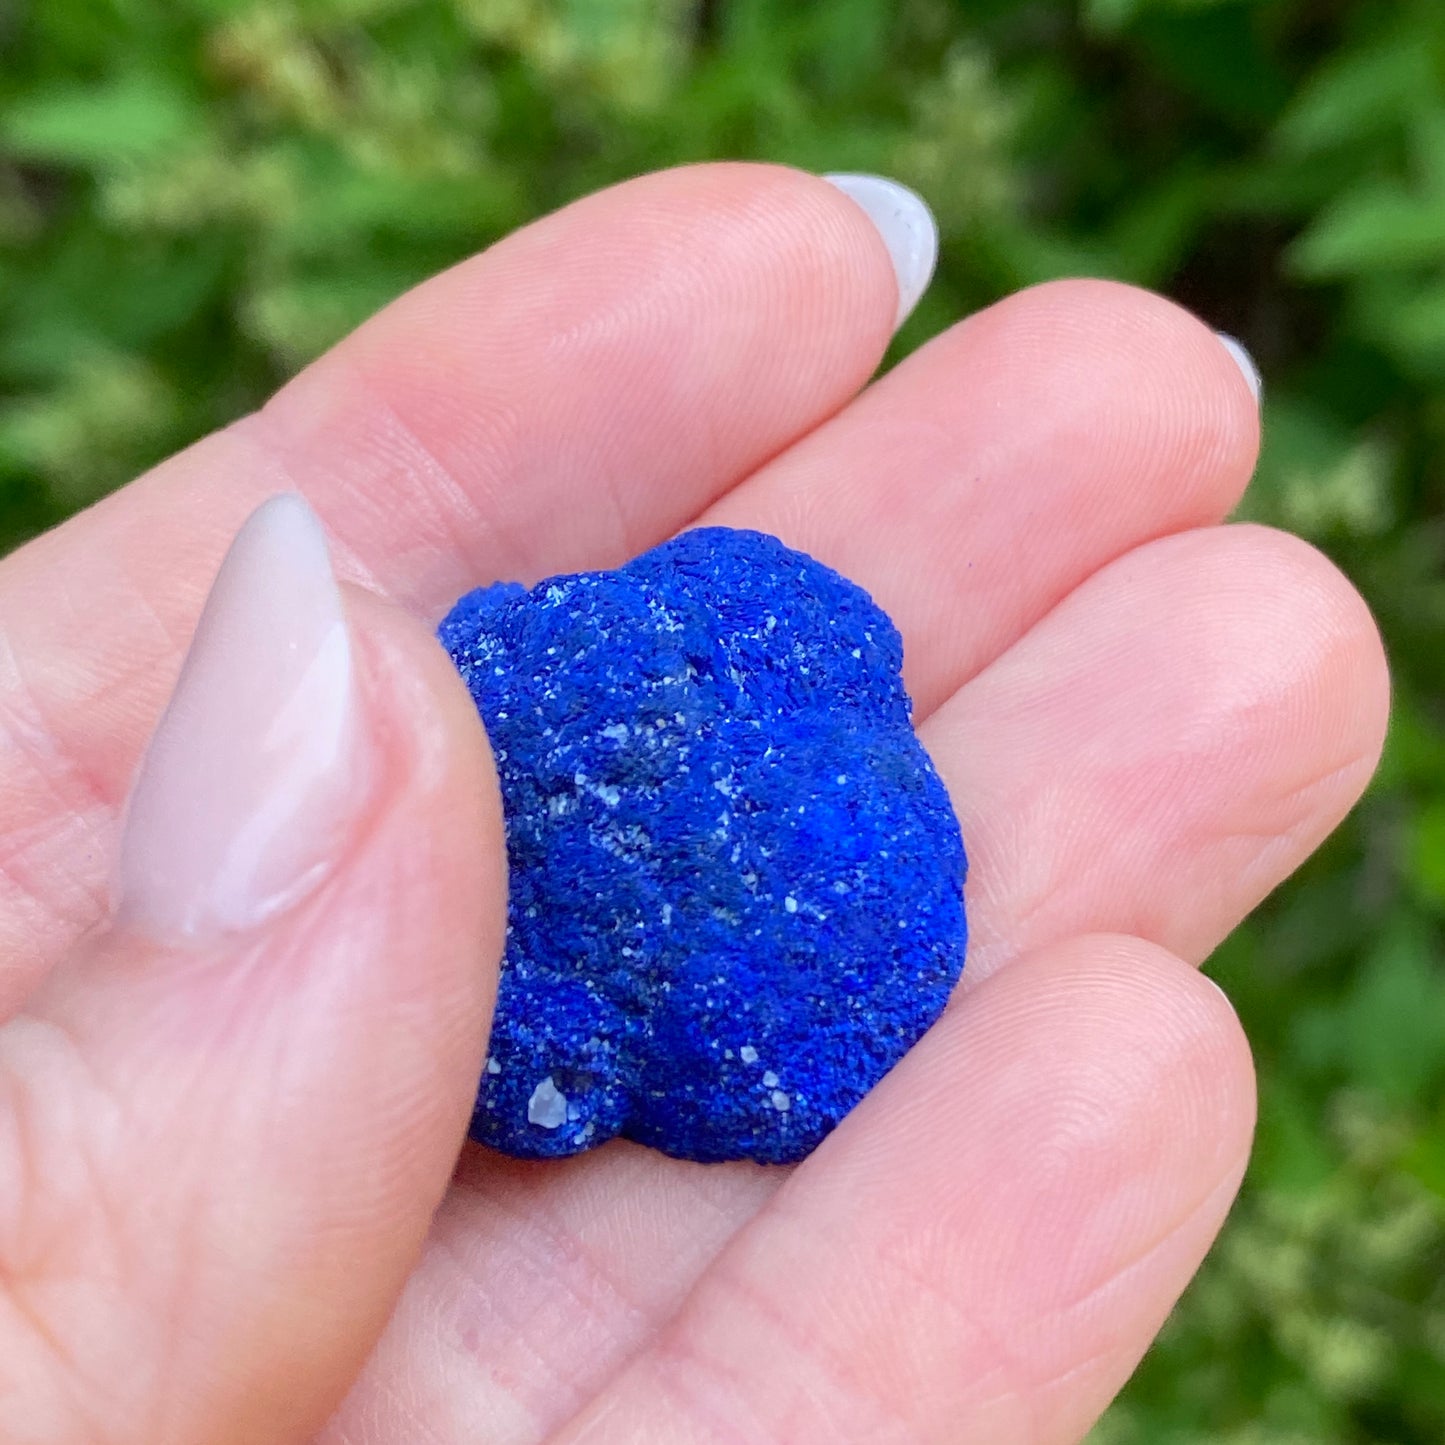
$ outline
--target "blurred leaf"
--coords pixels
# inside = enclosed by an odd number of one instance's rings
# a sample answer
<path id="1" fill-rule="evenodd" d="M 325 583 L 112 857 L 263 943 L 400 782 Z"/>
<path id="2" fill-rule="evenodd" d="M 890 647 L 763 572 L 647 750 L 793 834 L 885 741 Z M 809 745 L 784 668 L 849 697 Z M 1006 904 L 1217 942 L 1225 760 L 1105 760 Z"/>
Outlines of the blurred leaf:
<path id="1" fill-rule="evenodd" d="M 1323 212 L 1290 251 L 1292 264 L 1304 276 L 1319 277 L 1420 266 L 1445 256 L 1445 193 L 1420 195 L 1392 182 L 1371 182 L 1355 188 Z"/>
<path id="2" fill-rule="evenodd" d="M 1438 91 L 1428 48 L 1421 45 L 1419 35 L 1408 25 L 1401 25 L 1357 48 L 1335 54 L 1295 93 L 1273 136 L 1281 151 L 1297 157 L 1332 147 L 1376 140 L 1398 127 L 1410 108 L 1435 96 Z"/>
<path id="3" fill-rule="evenodd" d="M 1085 0 L 1082 7 L 1084 23 L 1089 30 L 1105 35 L 1110 35 L 1123 29 L 1140 11 L 1148 0 Z"/>
<path id="4" fill-rule="evenodd" d="M 1147 192 L 1124 211 L 1108 236 L 1109 247 L 1118 259 L 1118 276 L 1142 285 L 1157 286 L 1172 274 L 1191 245 L 1199 219 L 1211 200 L 1209 177 L 1203 172 L 1183 163 L 1167 182 Z"/>
<path id="5" fill-rule="evenodd" d="M 1445 376 L 1445 278 L 1423 278 L 1411 273 L 1363 276 L 1354 297 L 1358 329 L 1394 358 L 1403 370 L 1431 382 Z"/>
<path id="6" fill-rule="evenodd" d="M 1136 30 L 1149 56 L 1166 71 L 1172 83 L 1208 106 L 1216 114 L 1240 124 L 1268 123 L 1289 98 L 1289 78 L 1279 59 L 1256 39 L 1255 7 L 1232 0 L 1200 0 L 1196 2 L 1143 8 Z"/>
<path id="7" fill-rule="evenodd" d="M 76 358 L 63 386 L 45 396 L 15 399 L 0 406 L 0 469 L 23 468 L 40 472 L 72 509 L 89 503 L 110 480 L 109 461 L 116 452 L 133 457 L 144 456 L 147 441 L 170 426 L 178 400 L 166 381 L 147 365 L 131 356 L 97 354 Z"/>
<path id="8" fill-rule="evenodd" d="M 1428 934 L 1402 920 L 1381 941 L 1358 976 L 1343 1015 L 1346 1061 L 1351 1077 L 1395 1104 L 1424 1103 L 1431 1089 L 1445 1076 L 1445 971 L 1432 956 Z M 1445 812 L 1443 808 L 1437 825 L 1441 835 L 1432 841 L 1445 847 Z M 1445 858 L 1435 862 L 1445 871 Z"/>
<path id="9" fill-rule="evenodd" d="M 1410 692 L 1397 689 L 1393 704 L 1387 747 L 1378 780 L 1385 790 L 1427 789 L 1445 778 L 1445 729 L 1422 708 Z"/>
<path id="10" fill-rule="evenodd" d="M 1382 533 L 1392 521 L 1390 499 L 1396 464 L 1388 444 L 1379 436 L 1364 436 L 1340 422 L 1330 411 L 1298 396 L 1272 394 L 1257 484 L 1246 500 L 1243 515 L 1274 523 L 1320 541 L 1341 533 L 1364 538 Z"/>
<path id="11" fill-rule="evenodd" d="M 1445 910 L 1445 796 L 1433 800 L 1421 808 L 1416 817 L 1412 836 L 1411 873 L 1417 889 L 1426 902 Z"/>
<path id="12" fill-rule="evenodd" d="M 0 136 L 16 155 L 29 159 L 101 168 L 163 156 L 190 143 L 206 123 L 206 111 L 168 77 L 136 70 L 96 86 L 55 84 L 7 103 L 0 111 Z"/>

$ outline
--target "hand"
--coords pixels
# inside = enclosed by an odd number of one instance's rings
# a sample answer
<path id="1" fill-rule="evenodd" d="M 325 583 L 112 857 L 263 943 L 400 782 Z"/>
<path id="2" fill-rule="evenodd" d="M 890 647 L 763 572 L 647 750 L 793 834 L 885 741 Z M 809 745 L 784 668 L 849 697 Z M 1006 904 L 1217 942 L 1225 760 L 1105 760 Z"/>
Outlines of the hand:
<path id="1" fill-rule="evenodd" d="M 202 442 L 0 565 L 0 1146 L 0 1436 L 14 1445 L 435 1442 L 1075 1442 L 1124 1381 L 1218 1230 L 1245 1166 L 1254 1108 L 1249 1054 L 1228 1004 L 1192 967 L 1339 822 L 1372 773 L 1385 725 L 1386 671 L 1368 611 L 1332 565 L 1295 538 L 1223 521 L 1251 474 L 1258 434 L 1255 398 L 1219 339 L 1169 302 L 1113 284 L 1065 281 L 1013 297 L 955 327 L 869 387 L 900 303 L 889 251 L 861 208 L 822 180 L 761 166 L 706 166 L 635 180 L 551 216 L 401 299 L 239 424 Z M 485 1042 L 505 905 L 499 806 L 475 713 L 426 628 L 469 585 L 619 562 L 696 519 L 773 531 L 869 588 L 902 629 L 919 730 L 952 791 L 970 849 L 972 946 L 961 995 L 936 1027 L 809 1161 L 794 1171 L 681 1164 L 620 1142 L 562 1163 L 522 1164 L 469 1148 L 452 1176 Z M 293 488 L 316 509 L 349 589 L 338 594 L 305 508 L 272 502 L 250 526 L 222 577 L 122 834 L 121 809 L 228 543 L 260 501 Z M 117 855 L 126 889 L 114 920 L 105 899 Z"/>

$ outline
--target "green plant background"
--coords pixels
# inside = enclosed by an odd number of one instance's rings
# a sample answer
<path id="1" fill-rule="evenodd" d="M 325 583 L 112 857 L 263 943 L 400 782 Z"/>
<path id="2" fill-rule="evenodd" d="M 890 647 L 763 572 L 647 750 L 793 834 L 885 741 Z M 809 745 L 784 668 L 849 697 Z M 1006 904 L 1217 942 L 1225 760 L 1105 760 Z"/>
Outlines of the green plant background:
<path id="1" fill-rule="evenodd" d="M 1445 484 L 1445 4 L 1430 0 L 836 0 L 812 6 L 773 0 L 0 0 L 0 549 L 16 543 L 245 408 L 390 295 L 542 211 L 633 172 L 694 158 L 755 155 L 818 169 L 877 170 L 907 179 L 935 204 L 943 232 L 941 272 L 899 345 L 905 348 L 1003 292 L 1056 274 L 1102 273 L 1162 289 L 1248 342 L 1268 378 L 1266 449 L 1248 512 L 1309 536 L 1339 560 L 1366 591 L 1388 636 L 1398 686 L 1392 744 L 1375 790 L 1323 853 L 1220 952 L 1211 967 L 1235 996 L 1259 1055 L 1263 1098 L 1258 1157 L 1224 1239 L 1128 1391 L 1095 1433 L 1103 1445 L 1308 1445 L 1445 1440 L 1445 686 Z"/>

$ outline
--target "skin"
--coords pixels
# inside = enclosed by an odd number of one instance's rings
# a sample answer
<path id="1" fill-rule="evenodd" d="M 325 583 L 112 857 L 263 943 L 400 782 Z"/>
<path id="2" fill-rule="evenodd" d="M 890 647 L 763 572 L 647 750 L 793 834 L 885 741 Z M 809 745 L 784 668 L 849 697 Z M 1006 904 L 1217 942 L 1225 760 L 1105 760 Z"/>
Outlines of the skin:
<path id="1" fill-rule="evenodd" d="M 826 183 L 778 168 L 704 165 L 629 182 L 544 219 L 399 300 L 246 418 L 0 563 L 0 1042 L 0 1434 L 8 1441 L 154 1445 L 613 1442 L 1077 1442 L 1127 1377 L 1219 1229 L 1247 1162 L 1255 1104 L 1249 1053 L 1228 1002 L 1193 966 L 1339 822 L 1371 776 L 1385 729 L 1388 679 L 1368 610 L 1330 562 L 1293 537 L 1223 521 L 1246 485 L 1259 443 L 1256 404 L 1209 329 L 1161 298 L 1100 281 L 1059 282 L 1014 296 L 956 326 L 871 386 L 897 304 L 887 253 L 861 212 Z M 427 626 L 467 585 L 616 563 L 698 519 L 773 531 L 867 586 L 903 630 L 920 733 L 951 788 L 970 847 L 973 948 L 961 992 L 940 1023 L 808 1162 L 793 1171 L 677 1163 L 620 1142 L 562 1163 L 526 1164 L 459 1147 L 484 1047 L 503 920 L 500 816 L 484 739 Z M 254 934 L 180 953 L 108 927 L 107 882 L 125 796 L 227 542 L 257 502 L 288 487 L 311 499 L 347 579 L 378 773 L 326 885 Z"/>

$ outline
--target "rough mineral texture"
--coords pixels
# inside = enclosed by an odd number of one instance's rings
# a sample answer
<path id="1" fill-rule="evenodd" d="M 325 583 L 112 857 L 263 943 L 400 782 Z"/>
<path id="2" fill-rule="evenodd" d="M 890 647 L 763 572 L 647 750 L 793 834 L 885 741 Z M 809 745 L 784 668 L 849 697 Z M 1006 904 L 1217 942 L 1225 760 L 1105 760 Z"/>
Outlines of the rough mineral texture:
<path id="1" fill-rule="evenodd" d="M 555 577 L 531 589 L 503 583 L 464 596 L 439 630 L 483 717 L 501 777 L 510 865 L 509 928 L 493 1034 L 470 1132 L 481 1142 L 523 1157 L 570 1155 L 619 1135 L 689 1160 L 793 1161 L 810 1152 L 941 1012 L 965 959 L 964 848 L 947 794 L 912 730 L 896 628 L 859 587 L 764 534 L 714 528 L 690 531 L 616 570 Z"/>

